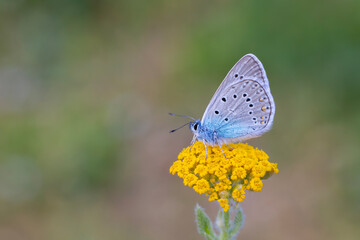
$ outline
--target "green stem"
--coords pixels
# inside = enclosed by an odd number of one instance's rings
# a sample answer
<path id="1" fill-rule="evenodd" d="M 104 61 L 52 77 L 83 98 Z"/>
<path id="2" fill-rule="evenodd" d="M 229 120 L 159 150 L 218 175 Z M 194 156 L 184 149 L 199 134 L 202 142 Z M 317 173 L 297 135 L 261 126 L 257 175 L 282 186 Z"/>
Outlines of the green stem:
<path id="1" fill-rule="evenodd" d="M 195 208 L 196 221 L 199 234 L 206 238 L 208 240 L 228 240 L 235 239 L 235 237 L 239 232 L 243 224 L 243 214 L 241 208 L 237 206 L 235 207 L 231 207 L 228 212 L 224 212 L 222 208 L 219 205 L 219 211 L 216 220 L 216 224 L 219 230 L 219 235 L 217 235 L 213 229 L 213 225 L 210 219 L 203 209 L 197 204 Z M 230 216 L 232 211 L 233 211 L 234 218 L 230 220 Z"/>
<path id="2" fill-rule="evenodd" d="M 228 212 L 224 212 L 222 208 L 220 207 L 217 220 L 217 224 L 220 230 L 220 239 L 218 240 L 229 240 L 231 236 L 229 235 L 230 221 L 230 214 L 228 210 Z"/>

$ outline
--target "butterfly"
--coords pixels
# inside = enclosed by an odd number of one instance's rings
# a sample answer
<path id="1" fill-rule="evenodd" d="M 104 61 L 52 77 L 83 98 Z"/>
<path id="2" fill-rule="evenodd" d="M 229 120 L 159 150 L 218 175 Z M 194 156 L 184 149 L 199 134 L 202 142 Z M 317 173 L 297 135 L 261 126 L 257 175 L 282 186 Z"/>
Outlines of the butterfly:
<path id="1" fill-rule="evenodd" d="M 207 107 L 202 118 L 197 120 L 191 117 L 192 121 L 180 127 L 181 128 L 189 124 L 189 128 L 194 133 L 192 144 L 197 140 L 202 141 L 205 145 L 219 145 L 220 147 L 224 144 L 240 142 L 252 138 L 260 136 L 271 129 L 275 113 L 275 104 L 272 96 L 270 90 L 269 82 L 264 68 L 259 59 L 254 54 L 247 54 L 238 61 L 228 73 L 218 88 Z M 185 116 L 181 115 L 170 114 L 174 116 Z M 171 131 L 172 132 L 180 128 L 178 128 Z"/>

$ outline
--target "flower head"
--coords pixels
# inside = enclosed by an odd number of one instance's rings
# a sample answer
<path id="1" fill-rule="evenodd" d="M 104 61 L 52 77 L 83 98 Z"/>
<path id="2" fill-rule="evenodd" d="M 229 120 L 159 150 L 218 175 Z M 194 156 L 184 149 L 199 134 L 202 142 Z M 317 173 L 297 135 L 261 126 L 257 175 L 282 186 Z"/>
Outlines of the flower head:
<path id="1" fill-rule="evenodd" d="M 226 213 L 230 206 L 230 202 L 242 202 L 245 198 L 246 190 L 261 192 L 263 185 L 263 180 L 279 172 L 276 163 L 272 163 L 268 161 L 269 157 L 266 153 L 247 144 L 240 143 L 221 146 L 226 157 L 225 158 L 219 146 L 207 146 L 207 157 L 205 147 L 201 141 L 196 141 L 190 151 L 190 146 L 182 150 L 178 156 L 178 160 L 174 162 L 170 169 L 170 173 L 176 174 L 184 180 L 184 185 L 191 187 L 199 194 L 205 193 L 209 197 L 209 201 L 217 200 Z"/>

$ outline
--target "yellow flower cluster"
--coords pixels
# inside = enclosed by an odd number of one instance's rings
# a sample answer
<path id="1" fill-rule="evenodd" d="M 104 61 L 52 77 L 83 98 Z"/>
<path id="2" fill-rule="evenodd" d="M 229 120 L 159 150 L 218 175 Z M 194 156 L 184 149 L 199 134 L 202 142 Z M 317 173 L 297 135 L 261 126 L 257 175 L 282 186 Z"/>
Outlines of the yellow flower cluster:
<path id="1" fill-rule="evenodd" d="M 270 177 L 273 173 L 277 174 L 279 171 L 276 163 L 272 163 L 268 161 L 268 154 L 247 144 L 240 143 L 227 145 L 222 145 L 226 158 L 225 158 L 219 146 L 207 146 L 207 157 L 205 147 L 201 141 L 196 141 L 190 151 L 190 146 L 184 149 L 178 156 L 178 160 L 174 162 L 170 169 L 170 173 L 175 174 L 182 178 L 185 186 L 192 187 L 197 193 L 201 194 L 206 193 L 209 197 L 209 201 L 217 200 L 226 213 L 230 206 L 230 201 L 242 202 L 245 197 L 245 190 L 261 192 L 263 185 L 262 180 Z"/>

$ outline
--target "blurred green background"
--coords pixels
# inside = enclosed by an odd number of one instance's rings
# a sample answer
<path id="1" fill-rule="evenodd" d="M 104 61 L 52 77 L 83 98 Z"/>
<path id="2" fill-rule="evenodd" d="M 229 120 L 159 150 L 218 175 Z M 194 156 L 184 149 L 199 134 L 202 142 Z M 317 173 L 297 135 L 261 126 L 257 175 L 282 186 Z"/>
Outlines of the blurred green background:
<path id="1" fill-rule="evenodd" d="M 200 203 L 214 219 L 218 206 L 182 184 L 178 177 L 170 175 L 168 171 L 180 150 L 188 145 L 192 134 L 186 129 L 171 135 L 167 132 L 186 121 L 168 116 L 167 112 L 185 114 L 200 118 L 213 93 L 235 62 L 246 53 L 254 53 L 263 63 L 267 72 L 277 109 L 273 130 L 249 143 L 266 151 L 271 161 L 278 162 L 280 173 L 265 182 L 263 192 L 249 194 L 243 204 L 247 222 L 238 239 L 359 239 L 360 233 L 360 32 L 360 4 L 358 0 L 336 1 L 286 1 L 282 0 L 204 1 L 180 1 L 42 0 L 0 0 L 0 239 L 19 240 L 70 240 L 89 239 L 93 240 L 132 239 L 161 240 L 202 239 L 196 232 L 193 211 L 196 202 Z"/>

